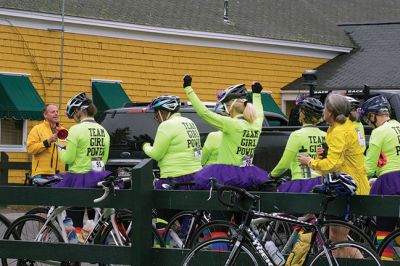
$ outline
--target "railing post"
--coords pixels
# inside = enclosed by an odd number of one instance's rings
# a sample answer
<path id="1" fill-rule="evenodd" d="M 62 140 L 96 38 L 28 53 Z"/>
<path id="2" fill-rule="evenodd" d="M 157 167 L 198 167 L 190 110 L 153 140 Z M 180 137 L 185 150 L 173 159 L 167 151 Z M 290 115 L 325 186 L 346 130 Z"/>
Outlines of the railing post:
<path id="1" fill-rule="evenodd" d="M 140 164 L 136 165 L 132 172 L 133 181 L 132 186 L 132 201 L 133 219 L 132 249 L 132 261 L 131 265 L 151 265 L 152 263 L 151 249 L 153 245 L 152 226 L 152 195 L 153 187 L 152 183 L 153 179 L 152 173 L 153 165 L 151 159 L 145 159 Z"/>
<path id="2" fill-rule="evenodd" d="M 3 185 L 8 185 L 8 169 L 9 171 L 8 164 L 8 156 L 5 152 L 1 152 L 0 163 L 0 185 L 5 186 Z"/>

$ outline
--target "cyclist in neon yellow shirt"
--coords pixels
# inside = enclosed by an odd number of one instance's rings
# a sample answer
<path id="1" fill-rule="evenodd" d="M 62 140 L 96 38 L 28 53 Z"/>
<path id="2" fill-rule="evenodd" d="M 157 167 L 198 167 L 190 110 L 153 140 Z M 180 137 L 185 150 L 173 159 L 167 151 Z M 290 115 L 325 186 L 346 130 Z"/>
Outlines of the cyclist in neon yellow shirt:
<path id="1" fill-rule="evenodd" d="M 174 178 L 175 181 L 182 182 L 193 181 L 193 174 L 201 169 L 201 146 L 200 135 L 194 122 L 188 118 L 184 117 L 178 112 L 180 107 L 180 99 L 176 96 L 167 95 L 165 96 L 160 96 L 153 100 L 150 106 L 154 111 L 154 116 L 159 124 L 153 145 L 145 140 L 136 142 L 144 144 L 142 148 L 147 155 L 157 161 L 160 169 L 160 179 L 155 180 L 154 185 L 156 189 L 163 189 L 170 184 L 168 178 Z"/>
<path id="2" fill-rule="evenodd" d="M 283 192 L 310 192 L 314 186 L 322 183 L 320 175 L 317 172 L 313 171 L 307 166 L 300 167 L 300 166 L 297 160 L 297 154 L 301 153 L 306 154 L 316 159 L 317 154 L 317 148 L 325 142 L 326 133 L 315 126 L 321 121 L 324 105 L 317 99 L 309 97 L 304 99 L 299 103 L 300 107 L 299 112 L 299 122 L 303 125 L 302 128 L 291 133 L 285 148 L 282 158 L 270 174 L 272 178 L 280 176 L 290 169 L 291 173 L 291 181 L 286 182 L 279 186 L 278 191 Z"/>
<path id="3" fill-rule="evenodd" d="M 202 149 L 202 164 L 203 166 L 217 163 L 218 156 L 220 144 L 221 144 L 222 136 L 222 132 L 220 131 L 214 131 L 216 132 L 211 132 L 209 133 L 205 142 Z"/>
<path id="4" fill-rule="evenodd" d="M 222 184 L 226 184 L 251 189 L 256 187 L 268 180 L 268 175 L 266 171 L 257 167 L 252 164 L 255 149 L 261 132 L 263 119 L 264 118 L 260 92 L 262 88 L 261 84 L 257 82 L 252 85 L 253 97 L 254 106 L 246 101 L 247 91 L 244 84 L 240 84 L 230 87 L 218 96 L 219 104 L 223 105 L 228 116 L 223 116 L 215 113 L 205 107 L 193 90 L 191 86 L 192 78 L 187 75 L 184 78 L 183 86 L 186 93 L 194 108 L 199 116 L 208 123 L 222 132 L 222 137 L 216 164 L 207 165 L 195 175 L 196 189 L 205 189 L 210 187 L 209 178 L 214 177 Z"/>
<path id="5" fill-rule="evenodd" d="M 370 195 L 400 195 L 400 123 L 390 118 L 390 104 L 386 98 L 382 96 L 375 96 L 364 103 L 361 108 L 361 115 L 364 121 L 370 125 L 373 129 L 369 140 L 369 147 L 367 151 L 365 161 L 368 178 L 377 177 L 371 188 Z M 381 217 L 377 217 L 377 226 L 380 231 L 384 231 L 391 232 L 395 227 L 398 218 Z"/>
<path id="6" fill-rule="evenodd" d="M 84 92 L 83 92 L 72 97 L 67 104 L 66 113 L 69 119 L 73 119 L 77 124 L 71 127 L 67 138 L 68 144 L 65 149 L 60 150 L 60 157 L 62 162 L 68 166 L 68 173 L 60 174 L 63 180 L 52 187 L 77 187 L 81 188 L 96 187 L 98 182 L 102 180 L 112 173 L 105 170 L 105 165 L 108 159 L 110 140 L 109 133 L 99 124 L 93 118 L 97 110 L 91 99 L 88 98 Z M 83 223 L 84 208 L 79 207 L 67 210 L 67 216 L 73 219 L 74 226 L 82 227 Z M 94 212 L 93 210 L 88 213 L 90 219 L 94 219 Z"/>

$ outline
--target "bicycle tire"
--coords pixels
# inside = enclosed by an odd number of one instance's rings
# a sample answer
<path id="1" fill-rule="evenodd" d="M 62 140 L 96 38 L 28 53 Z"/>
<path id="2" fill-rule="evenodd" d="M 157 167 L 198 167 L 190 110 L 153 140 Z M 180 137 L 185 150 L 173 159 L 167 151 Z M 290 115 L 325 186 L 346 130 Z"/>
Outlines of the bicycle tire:
<path id="1" fill-rule="evenodd" d="M 44 215 L 44 217 L 46 217 L 50 208 L 48 207 L 38 207 L 34 208 L 26 212 L 25 215 L 27 215 L 31 214 L 36 215 L 40 214 L 40 216 Z"/>
<path id="2" fill-rule="evenodd" d="M 397 244 L 395 245 L 394 245 L 393 241 L 397 238 L 400 238 L 400 228 L 398 228 L 385 237 L 384 239 L 377 248 L 379 257 L 383 260 L 391 260 L 400 262 L 400 248 Z M 384 254 L 385 249 L 390 248 L 394 249 L 392 247 L 396 246 L 396 251 L 395 249 L 393 254 Z"/>
<path id="3" fill-rule="evenodd" d="M 8 218 L 4 216 L 4 215 L 0 213 L 0 239 L 2 239 L 4 235 L 11 223 L 8 219 Z"/>
<path id="4" fill-rule="evenodd" d="M 331 244 L 327 249 L 327 251 L 321 250 L 316 256 L 312 258 L 308 258 L 307 265 L 311 266 L 316 265 L 330 265 L 327 257 L 325 252 L 329 252 L 332 256 L 336 255 L 333 260 L 333 265 L 350 265 L 354 266 L 361 265 L 365 265 L 366 259 L 370 260 L 368 265 L 383 265 L 379 257 L 376 252 L 366 245 L 361 243 L 350 241 L 341 241 Z M 346 251 L 345 248 L 348 248 L 347 252 L 347 256 L 341 258 L 336 254 L 341 251 Z M 362 256 L 362 258 L 355 258 L 358 256 Z M 351 254 L 355 257 L 350 257 Z"/>
<path id="5" fill-rule="evenodd" d="M 175 233 L 175 237 L 179 237 L 182 243 L 176 243 L 175 244 L 176 240 L 172 242 L 172 247 L 175 248 L 186 248 L 190 241 L 190 235 L 188 238 L 187 233 L 189 233 L 185 230 L 180 230 L 182 229 L 181 224 L 187 224 L 185 225 L 191 224 L 192 220 L 195 216 L 195 211 L 181 211 L 172 217 L 165 228 L 163 236 L 163 240 L 166 246 L 169 246 L 170 241 L 169 236 L 172 240 L 174 237 L 171 237 L 171 232 Z M 204 222 L 201 216 L 200 225 L 204 223 L 206 223 Z M 192 231 L 196 233 L 196 230 Z M 199 225 L 195 225 L 196 227 Z"/>
<path id="6" fill-rule="evenodd" d="M 225 263 L 230 252 L 236 241 L 231 238 L 214 238 L 205 241 L 199 244 L 192 249 L 186 255 L 182 261 L 181 266 L 189 266 L 204 265 L 208 261 L 212 261 L 212 265 L 226 265 Z M 233 265 L 240 266 L 259 265 L 260 263 L 259 255 L 253 250 L 253 248 L 246 243 L 242 243 L 241 250 L 236 259 L 231 263 L 236 263 Z M 214 251 L 219 248 L 218 252 Z M 220 250 L 225 249 L 227 250 Z"/>
<path id="7" fill-rule="evenodd" d="M 5 233 L 3 239 L 9 239 L 29 241 L 33 241 L 36 237 L 37 233 L 32 231 L 39 228 L 38 232 L 42 226 L 46 221 L 46 219 L 42 217 L 35 215 L 24 215 L 15 220 L 9 227 Z M 51 229 L 46 232 L 46 239 L 42 239 L 41 243 L 42 242 L 50 242 L 50 238 L 52 235 L 55 236 L 51 238 L 55 242 L 64 242 L 60 232 L 58 230 L 52 223 L 48 223 L 46 228 Z M 19 265 L 32 265 L 35 261 L 28 259 L 17 259 L 19 260 L 12 259 L 8 259 L 2 258 L 2 265 L 5 266 L 9 264 L 15 264 L 8 260 L 14 260 Z M 27 223 L 29 222 L 34 223 L 29 229 Z M 28 233 L 21 237 L 23 232 Z M 37 222 L 38 226 L 36 224 Z"/>
<path id="8" fill-rule="evenodd" d="M 229 237 L 232 236 L 232 232 L 237 232 L 238 227 L 239 228 L 236 224 L 229 222 L 225 220 L 215 220 L 204 224 L 199 227 L 191 238 L 189 239 L 187 247 L 190 249 L 202 242 L 203 242 L 213 237 L 213 232 L 221 232 L 227 236 L 225 237 Z"/>

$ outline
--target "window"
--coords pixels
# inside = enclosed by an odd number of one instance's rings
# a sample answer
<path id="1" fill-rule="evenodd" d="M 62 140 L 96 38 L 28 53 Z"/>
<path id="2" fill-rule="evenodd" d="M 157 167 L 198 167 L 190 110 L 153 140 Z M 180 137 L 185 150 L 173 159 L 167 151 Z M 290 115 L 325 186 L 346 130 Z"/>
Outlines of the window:
<path id="1" fill-rule="evenodd" d="M 44 107 L 44 103 L 28 78 L 29 74 L 7 73 L 0 73 L 0 151 L 19 152 L 26 152 L 27 126 L 27 120 L 42 120 L 43 118 L 42 110 Z"/>
<path id="2" fill-rule="evenodd" d="M 27 127 L 27 120 L 4 119 L 0 119 L 0 151 L 11 152 L 26 152 Z"/>

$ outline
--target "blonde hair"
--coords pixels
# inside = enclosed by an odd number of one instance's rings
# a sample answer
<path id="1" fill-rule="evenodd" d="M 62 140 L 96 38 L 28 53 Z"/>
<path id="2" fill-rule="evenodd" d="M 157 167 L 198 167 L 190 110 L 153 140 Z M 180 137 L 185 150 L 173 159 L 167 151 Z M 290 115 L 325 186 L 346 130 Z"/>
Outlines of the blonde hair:
<path id="1" fill-rule="evenodd" d="M 355 117 L 351 115 L 351 107 L 350 102 L 345 98 L 347 97 L 337 94 L 329 94 L 325 101 L 325 107 L 328 111 L 332 113 L 334 120 L 335 121 L 341 124 L 345 123 L 347 117 L 350 117 L 351 121 L 355 121 Z"/>
<path id="2" fill-rule="evenodd" d="M 247 122 L 252 123 L 257 119 L 257 114 L 255 109 L 253 105 L 246 100 L 248 99 L 243 98 L 239 98 L 237 99 L 231 100 L 231 102 L 229 103 L 233 104 L 231 108 L 233 109 L 238 113 L 243 114 L 244 117 Z"/>

